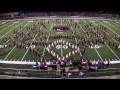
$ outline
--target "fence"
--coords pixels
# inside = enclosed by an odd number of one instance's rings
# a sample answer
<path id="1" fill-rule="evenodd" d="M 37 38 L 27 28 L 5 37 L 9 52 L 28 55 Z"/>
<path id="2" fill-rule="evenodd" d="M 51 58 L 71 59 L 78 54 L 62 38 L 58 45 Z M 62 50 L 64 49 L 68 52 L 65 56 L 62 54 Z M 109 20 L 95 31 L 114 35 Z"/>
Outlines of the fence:
<path id="1" fill-rule="evenodd" d="M 31 77 L 35 77 L 46 78 L 52 78 L 61 77 L 62 74 L 60 73 L 63 71 L 59 70 L 61 71 L 51 70 L 41 70 L 27 69 L 20 69 L 6 68 L 0 68 L 0 75 L 4 75 L 17 76 Z"/>
<path id="2" fill-rule="evenodd" d="M 51 70 L 40 70 L 26 69 L 19 69 L 5 68 L 0 68 L 0 75 L 5 75 L 16 76 L 31 77 L 46 78 L 67 78 L 69 77 L 67 77 L 67 73 L 63 73 L 62 70 L 58 71 L 54 70 L 55 71 Z M 84 74 L 83 75 L 84 78 L 91 77 L 107 76 L 116 75 L 120 75 L 120 68 L 115 68 L 117 69 L 112 68 L 114 69 L 102 69 L 95 72 L 83 71 Z M 77 73 L 72 73 L 70 77 L 69 78 L 78 78 L 82 78 L 79 76 L 79 72 L 75 72 Z"/>
<path id="3" fill-rule="evenodd" d="M 84 73 L 82 77 L 84 78 L 91 77 L 95 77 L 106 76 L 119 75 L 120 75 L 120 68 L 116 69 L 112 69 L 102 70 L 102 69 L 95 72 L 82 72 Z M 79 73 L 72 73 L 72 75 L 68 78 L 81 78 L 79 75 Z"/>

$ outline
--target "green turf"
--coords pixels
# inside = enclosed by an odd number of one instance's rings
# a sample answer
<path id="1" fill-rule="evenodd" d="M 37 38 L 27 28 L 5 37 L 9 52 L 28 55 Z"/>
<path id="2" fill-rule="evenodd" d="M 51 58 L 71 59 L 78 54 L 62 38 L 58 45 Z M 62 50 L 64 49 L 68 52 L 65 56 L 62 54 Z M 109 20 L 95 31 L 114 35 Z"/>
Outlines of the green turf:
<path id="1" fill-rule="evenodd" d="M 14 47 L 14 45 L 12 39 L 11 39 L 5 44 L 9 44 L 8 43 L 12 46 L 4 49 L 0 49 L 0 59 L 4 59 L 7 55 L 9 56 L 5 59 L 12 59 L 21 60 L 23 58 L 24 54 L 25 56 L 23 60 L 23 61 L 25 60 L 29 61 L 28 60 L 32 61 L 35 60 L 40 60 L 41 58 L 42 57 L 46 59 L 47 60 L 53 60 L 57 58 L 53 56 L 49 53 L 46 51 L 45 46 L 41 46 L 39 43 L 36 47 L 36 49 L 40 51 L 41 53 L 41 57 L 39 57 L 34 54 L 28 50 L 27 54 L 25 49 L 15 48 L 9 55 L 9 53 Z M 29 22 L 26 20 L 7 21 L 1 21 L 0 24 L 0 43 L 2 46 L 3 42 L 3 38 L 6 36 L 13 36 L 14 28 L 18 30 L 20 32 L 31 32 L 26 28 L 29 27 L 38 22 L 42 22 L 47 19 L 42 20 L 38 19 L 36 19 L 32 21 L 34 22 Z M 92 60 L 99 60 L 101 55 L 102 59 L 116 59 L 120 58 L 120 49 L 117 49 L 111 45 L 108 44 L 108 41 L 106 41 L 106 44 L 101 44 L 103 43 L 96 44 L 103 46 L 101 47 L 100 48 L 95 50 L 94 48 L 92 49 L 88 47 L 87 47 L 84 55 L 82 56 L 84 60 L 85 59 L 88 58 Z M 99 25 L 103 25 L 107 27 L 108 27 L 108 29 L 106 33 L 116 35 L 120 35 L 120 29 L 119 31 L 120 25 L 120 24 L 115 22 L 116 21 L 107 20 L 107 23 L 102 20 L 97 20 L 81 19 L 77 19 L 75 20 L 79 20 L 81 23 L 76 27 L 72 25 L 71 28 L 72 30 L 68 32 L 64 32 L 59 34 L 63 35 L 62 34 L 66 35 L 70 35 L 71 31 L 75 32 L 81 36 L 83 36 L 87 30 L 82 26 L 85 25 L 91 21 L 95 21 L 92 23 L 96 26 Z M 49 23 L 48 25 L 46 22 L 47 28 L 42 27 L 42 29 L 40 31 L 44 33 L 47 37 L 46 40 L 43 35 L 38 36 L 37 35 L 36 40 L 41 41 L 47 41 L 47 39 L 48 39 L 48 43 L 51 43 L 59 39 L 52 39 L 48 38 L 48 37 L 50 31 L 51 29 L 51 35 L 56 35 L 59 33 L 54 30 L 52 29 L 53 27 L 55 23 L 56 25 L 56 21 L 52 19 L 48 19 Z M 79 38 L 74 39 L 70 39 L 60 38 L 67 41 L 71 43 L 76 43 L 77 41 L 81 41 Z M 63 55 L 66 55 L 69 51 L 73 51 L 72 50 L 71 48 L 65 49 L 63 47 Z M 73 19 L 72 23 L 70 19 L 65 22 L 63 21 L 62 23 L 60 20 L 59 24 L 66 24 L 68 23 L 75 24 Z M 61 56 L 61 49 L 57 50 L 55 46 L 53 49 L 53 50 Z M 72 58 L 70 56 L 69 60 L 75 58 L 79 58 L 81 57 L 79 53 Z M 93 32 L 90 37 L 90 41 L 93 38 L 95 38 L 95 34 Z M 120 40 L 116 39 L 111 39 L 112 42 L 116 42 L 116 41 L 120 42 Z M 80 42 L 79 48 L 80 47 L 82 50 L 83 46 L 81 42 Z M 41 29 L 39 28 L 42 26 L 38 25 L 37 26 L 37 30 Z M 31 41 L 35 38 L 33 37 L 30 39 L 29 40 Z M 23 26 L 24 28 L 23 27 L 20 31 L 20 26 Z M 17 21 L 19 21 L 19 23 L 14 23 Z M 116 54 L 118 57 L 118 58 L 114 55 Z M 3 23 L 1 22 L 7 22 L 5 23 L 1 24 Z M 44 50 L 45 49 L 45 52 L 43 52 Z M 45 55 L 42 56 L 42 54 L 43 54 Z M 111 49 L 111 50 L 109 49 L 110 47 Z M 95 32 L 97 31 L 96 29 Z M 101 32 L 100 30 L 99 32 Z M 97 52 L 95 51 L 97 50 Z M 99 52 L 99 56 L 98 54 Z M 53 26 L 52 25 L 53 23 Z M 25 54 L 26 53 L 26 56 Z"/>

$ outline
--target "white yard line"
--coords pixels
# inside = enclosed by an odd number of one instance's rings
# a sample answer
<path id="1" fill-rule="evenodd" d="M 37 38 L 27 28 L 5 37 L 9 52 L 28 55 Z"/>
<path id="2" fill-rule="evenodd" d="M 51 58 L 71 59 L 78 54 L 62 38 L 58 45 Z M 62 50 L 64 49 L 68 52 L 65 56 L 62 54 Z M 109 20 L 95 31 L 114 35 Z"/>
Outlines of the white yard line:
<path id="1" fill-rule="evenodd" d="M 52 22 L 50 29 L 48 37 L 46 42 L 48 42 L 50 34 L 51 29 L 52 31 L 53 24 Z M 47 46 L 45 46 L 42 56 L 43 56 L 44 56 L 45 51 L 46 47 Z M 53 23 L 54 21 L 56 19 L 53 19 Z M 42 60 L 43 58 L 43 57 L 40 59 Z"/>
<path id="2" fill-rule="evenodd" d="M 120 22 L 118 23 L 112 21 L 110 22 L 117 26 L 120 26 Z"/>
<path id="3" fill-rule="evenodd" d="M 101 60 L 103 60 L 101 56 L 97 50 L 95 49 L 97 48 L 94 48 Z M 92 45 L 93 45 L 93 44 L 92 43 Z"/>
<path id="4" fill-rule="evenodd" d="M 105 43 L 106 45 L 115 56 L 119 59 L 119 58 L 112 49 L 108 46 L 106 42 Z M 94 22 L 93 21 L 93 23 L 94 23 Z M 106 34 L 107 34 L 107 33 L 106 32 Z M 112 39 L 113 39 L 113 38 L 112 37 Z M 115 40 L 115 39 L 114 38 L 114 40 Z"/>
<path id="5" fill-rule="evenodd" d="M 112 38 L 115 42 L 119 42 L 113 38 Z M 107 35 L 109 34 L 105 32 Z"/>
<path id="6" fill-rule="evenodd" d="M 38 34 L 37 33 L 30 44 L 30 46 L 26 51 L 24 55 L 21 60 L 22 61 L 25 57 L 29 50 L 33 42 Z M 40 29 L 41 31 L 42 27 L 42 25 Z M 38 21 L 39 21 L 39 20 L 38 19 Z"/>
<path id="7" fill-rule="evenodd" d="M 50 34 L 51 29 L 52 31 L 53 24 L 52 22 L 50 29 L 48 37 L 46 42 L 48 42 Z M 46 47 L 47 46 L 45 46 L 42 56 L 44 56 L 45 51 Z M 42 57 L 41 60 L 43 59 Z"/>
<path id="8" fill-rule="evenodd" d="M 120 31 L 119 28 L 118 28 L 113 25 L 109 23 L 111 22 L 108 22 L 108 24 Z"/>
<path id="9" fill-rule="evenodd" d="M 77 40 L 75 36 L 75 40 L 77 44 Z M 80 51 L 79 55 L 80 53 L 80 56 L 82 56 Z M 72 31 L 73 29 L 73 27 L 71 26 Z M 69 22 L 70 24 L 70 21 Z"/>
<path id="10" fill-rule="evenodd" d="M 15 28 L 21 25 L 24 21 L 22 22 L 15 27 L 13 29 L 10 30 L 5 34 L 1 37 L 0 36 L 0 40 L 2 38 L 11 31 L 14 30 L 14 29 Z"/>
<path id="11" fill-rule="evenodd" d="M 98 51 L 97 51 L 95 47 L 93 47 L 100 58 L 102 60 L 103 60 L 101 56 Z M 93 43 L 92 44 L 93 46 Z"/>
<path id="12" fill-rule="evenodd" d="M 25 57 L 29 50 L 29 48 L 28 48 L 25 53 L 21 60 L 22 61 Z M 35 40 L 33 39 L 30 45 L 31 46 L 33 41 Z M 36 36 L 35 35 L 35 37 L 36 37 Z"/>
<path id="13" fill-rule="evenodd" d="M 112 51 L 114 55 L 120 60 L 120 59 L 115 53 L 106 43 L 105 41 L 105 43 L 107 46 L 111 51 L 111 53 Z"/>
<path id="14" fill-rule="evenodd" d="M 4 25 L 5 24 L 10 22 L 6 22 L 2 21 L 4 22 L 0 21 L 0 25 Z"/>
<path id="15" fill-rule="evenodd" d="M 63 45 L 61 43 L 61 58 L 63 55 Z M 61 26 L 62 24 L 62 18 L 61 20 Z"/>
<path id="16" fill-rule="evenodd" d="M 78 23 L 81 28 L 83 31 L 83 32 L 87 32 L 81 27 L 82 26 Z M 87 37 L 88 37 L 88 36 L 87 35 Z"/>
<path id="17" fill-rule="evenodd" d="M 7 59 L 7 58 L 12 52 L 16 47 L 16 44 L 13 48 L 4 59 L 4 60 Z M 18 32 L 28 25 L 30 23 L 27 23 L 24 27 L 19 30 Z M 6 42 L 7 43 L 10 39 Z"/>
<path id="18" fill-rule="evenodd" d="M 104 24 L 101 22 L 97 20 L 95 21 L 97 21 L 108 28 L 113 32 L 118 35 L 120 34 L 118 34 L 110 28 L 105 24 Z"/>
<path id="19" fill-rule="evenodd" d="M 98 51 L 97 51 L 95 47 L 93 47 L 101 60 L 103 60 L 101 56 Z M 86 23 L 83 19 L 81 20 L 84 21 Z M 92 43 L 91 43 L 92 45 L 94 44 Z M 81 25 L 80 27 L 82 28 Z M 87 37 L 88 37 L 88 36 L 87 35 Z"/>
<path id="20" fill-rule="evenodd" d="M 63 46 L 61 42 L 61 58 L 63 55 Z M 62 19 L 60 19 L 61 21 L 61 25 L 64 25 L 62 23 Z"/>
<path id="21" fill-rule="evenodd" d="M 95 22 L 91 22 L 93 23 L 97 26 L 98 26 Z"/>
<path id="22" fill-rule="evenodd" d="M 85 23 L 87 23 L 83 20 L 85 19 L 80 19 Z"/>
<path id="23" fill-rule="evenodd" d="M 63 46 L 61 42 L 61 58 L 63 55 Z"/>
<path id="24" fill-rule="evenodd" d="M 119 42 L 113 38 L 112 38 L 115 42 Z M 93 24 L 97 26 L 98 25 L 94 22 L 92 23 L 95 23 Z M 108 36 L 109 34 L 103 30 Z"/>
<path id="25" fill-rule="evenodd" d="M 7 22 L 9 23 L 6 23 L 0 27 L 1 28 L 5 26 L 11 22 Z"/>
<path id="26" fill-rule="evenodd" d="M 10 40 L 10 39 L 5 43 L 6 45 Z"/>
<path id="27" fill-rule="evenodd" d="M 119 42 L 113 38 L 112 38 L 115 42 Z"/>
<path id="28" fill-rule="evenodd" d="M 0 33 L 7 29 L 8 28 L 14 25 L 16 23 L 14 23 L 10 25 L 0 31 Z"/>
<path id="29" fill-rule="evenodd" d="M 16 47 L 16 44 L 13 48 L 4 59 L 5 61 L 7 58 L 12 52 Z"/>
<path id="30" fill-rule="evenodd" d="M 31 23 L 29 21 L 25 26 L 18 31 L 19 32 L 25 27 L 29 24 Z M 10 40 L 10 39 L 5 43 L 6 45 Z M 13 37 L 15 35 L 14 33 Z"/>

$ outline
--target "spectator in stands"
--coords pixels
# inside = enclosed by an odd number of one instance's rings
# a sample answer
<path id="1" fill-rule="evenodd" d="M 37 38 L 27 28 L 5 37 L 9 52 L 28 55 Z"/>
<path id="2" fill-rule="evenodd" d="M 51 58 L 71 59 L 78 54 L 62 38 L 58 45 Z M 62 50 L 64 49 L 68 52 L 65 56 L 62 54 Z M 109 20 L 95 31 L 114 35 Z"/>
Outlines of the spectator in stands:
<path id="1" fill-rule="evenodd" d="M 109 67 L 110 61 L 108 59 L 107 67 Z"/>
<path id="2" fill-rule="evenodd" d="M 28 77 L 27 70 L 25 70 L 25 76 Z"/>
<path id="3" fill-rule="evenodd" d="M 11 17 L 11 15 L 12 13 L 8 14 L 9 15 L 3 14 L 5 15 L 0 15 L 0 19 L 12 19 L 19 18 L 32 17 L 47 16 L 81 16 L 96 17 L 102 17 L 106 18 L 119 19 L 120 17 L 119 15 L 113 14 L 105 14 L 105 16 L 102 12 L 101 14 L 101 10 L 100 12 L 56 12 L 58 13 L 54 12 L 20 12 L 14 13 L 12 14 L 15 16 Z"/>
<path id="4" fill-rule="evenodd" d="M 38 66 L 38 63 L 37 60 L 35 65 Z"/>
<path id="5" fill-rule="evenodd" d="M 69 64 L 72 65 L 73 64 L 71 60 L 70 60 Z"/>
<path id="6" fill-rule="evenodd" d="M 81 71 L 80 70 L 79 77 L 83 77 L 84 73 Z"/>
<path id="7" fill-rule="evenodd" d="M 22 72 L 18 71 L 18 75 L 19 74 Z"/>
<path id="8" fill-rule="evenodd" d="M 68 70 L 67 77 L 70 78 L 72 74 L 70 71 L 69 72 Z"/>
<path id="9" fill-rule="evenodd" d="M 53 65 L 56 65 L 56 61 L 54 59 L 53 61 Z"/>
<path id="10" fill-rule="evenodd" d="M 78 66 L 78 70 L 82 70 L 82 64 L 79 64 Z"/>

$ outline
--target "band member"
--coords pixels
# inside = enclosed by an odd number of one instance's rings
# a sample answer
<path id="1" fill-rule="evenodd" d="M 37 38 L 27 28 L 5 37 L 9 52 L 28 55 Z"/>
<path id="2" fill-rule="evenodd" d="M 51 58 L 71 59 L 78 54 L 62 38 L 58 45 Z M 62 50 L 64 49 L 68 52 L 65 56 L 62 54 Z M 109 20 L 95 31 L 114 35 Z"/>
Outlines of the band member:
<path id="1" fill-rule="evenodd" d="M 59 55 L 57 53 L 57 58 L 59 58 Z"/>
<path id="2" fill-rule="evenodd" d="M 56 56 L 56 54 L 57 53 L 53 52 L 53 56 Z"/>
<path id="3" fill-rule="evenodd" d="M 69 58 L 71 56 L 71 52 L 69 52 Z"/>
<path id="4" fill-rule="evenodd" d="M 71 46 L 70 42 L 69 44 L 69 48 Z"/>
<path id="5" fill-rule="evenodd" d="M 72 55 L 75 55 L 75 51 L 72 51 Z"/>
<path id="6" fill-rule="evenodd" d="M 75 53 L 79 52 L 77 51 L 79 50 L 75 50 Z"/>
<path id="7" fill-rule="evenodd" d="M 73 47 L 76 49 L 77 49 L 77 46 Z"/>
<path id="8" fill-rule="evenodd" d="M 67 60 L 69 56 L 68 55 L 67 53 L 66 56 Z"/>

